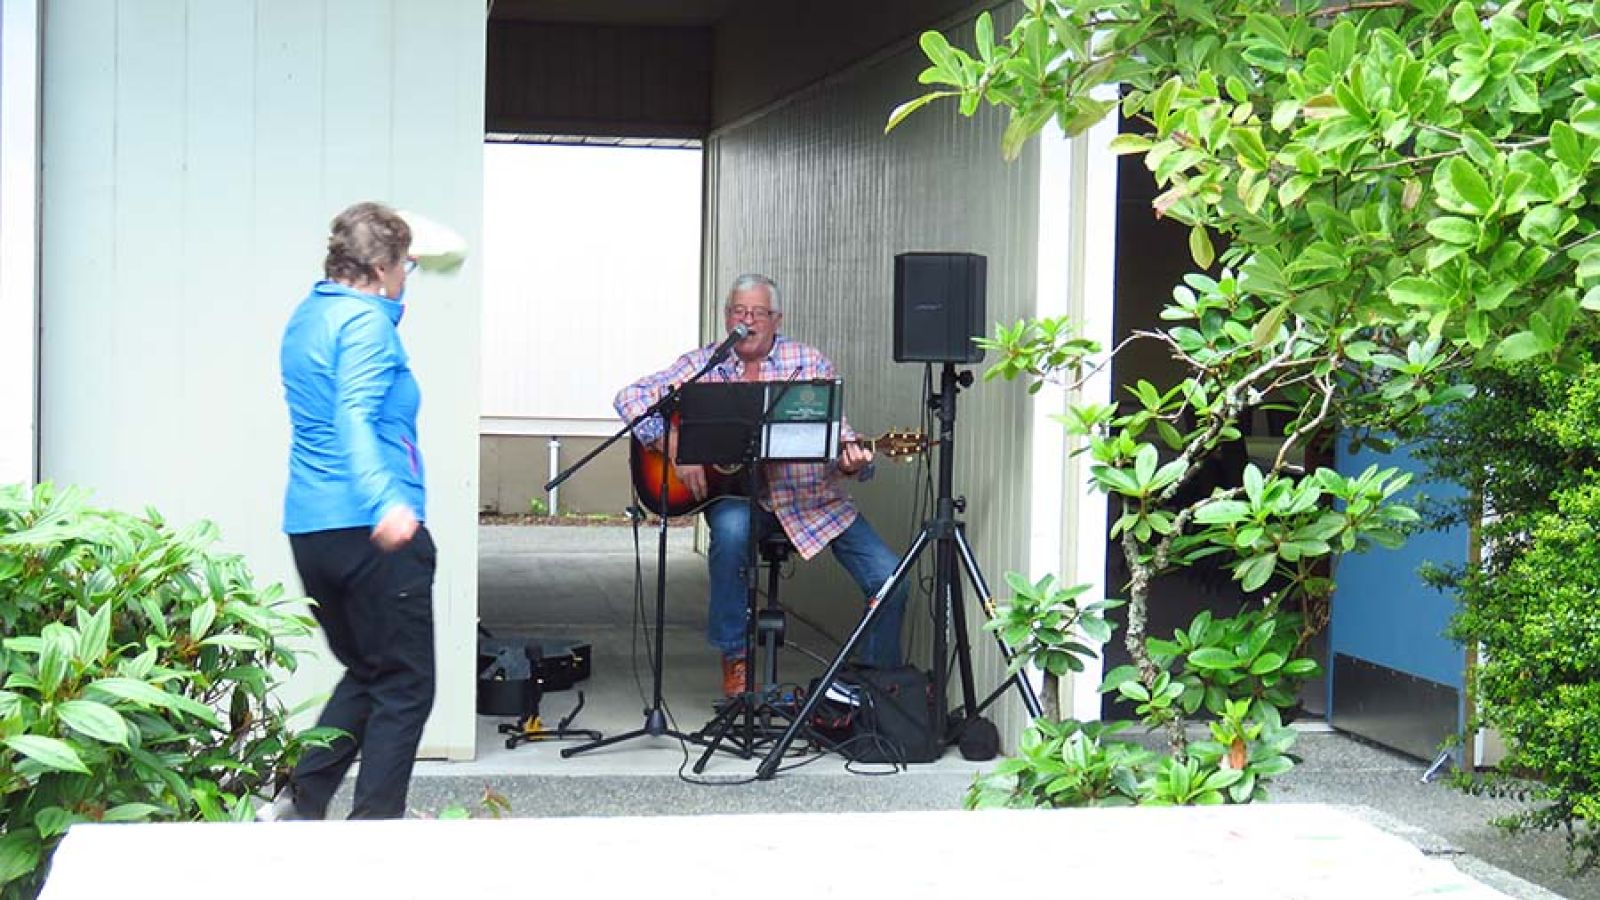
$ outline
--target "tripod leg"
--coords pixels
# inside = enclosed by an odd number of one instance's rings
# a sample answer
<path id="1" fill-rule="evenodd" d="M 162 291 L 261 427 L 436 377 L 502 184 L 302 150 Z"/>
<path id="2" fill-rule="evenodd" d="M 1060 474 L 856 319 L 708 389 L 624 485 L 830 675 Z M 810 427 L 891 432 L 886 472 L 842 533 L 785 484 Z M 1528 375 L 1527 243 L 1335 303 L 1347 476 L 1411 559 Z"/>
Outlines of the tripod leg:
<path id="1" fill-rule="evenodd" d="M 925 527 L 919 534 L 890 577 L 874 596 L 865 614 L 817 683 L 816 687 L 798 713 L 775 743 L 756 771 L 759 780 L 769 780 L 775 775 L 782 758 L 804 724 L 808 722 L 850 655 L 871 626 L 890 597 L 906 578 L 921 553 L 931 541 L 931 531 Z"/>
<path id="2" fill-rule="evenodd" d="M 986 618 L 992 621 L 996 614 L 992 595 L 984 579 L 970 545 L 966 539 L 964 527 L 959 525 L 955 528 L 955 541 L 965 571 L 979 594 L 980 606 Z M 1043 715 L 1043 708 L 1037 693 L 1022 671 L 1017 671 L 1012 678 L 1031 717 L 1037 718 Z M 997 632 L 995 640 L 1003 657 L 1009 664 L 1016 656 Z M 972 695 L 968 694 L 969 704 Z"/>
<path id="3" fill-rule="evenodd" d="M 962 685 L 963 713 L 968 722 L 978 715 L 978 711 L 968 628 L 964 611 L 963 595 L 960 581 L 955 572 L 950 572 L 950 614 L 957 652 L 958 672 Z"/>
<path id="4" fill-rule="evenodd" d="M 706 730 L 710 730 L 710 725 L 716 725 L 716 730 L 705 750 L 693 766 L 693 770 L 697 775 L 703 772 L 711 756 L 719 749 L 727 750 L 722 743 L 747 707 L 740 698 L 731 698 L 713 722 L 709 723 Z M 747 746 L 736 752 L 744 759 L 748 759 L 753 755 L 751 749 Z"/>

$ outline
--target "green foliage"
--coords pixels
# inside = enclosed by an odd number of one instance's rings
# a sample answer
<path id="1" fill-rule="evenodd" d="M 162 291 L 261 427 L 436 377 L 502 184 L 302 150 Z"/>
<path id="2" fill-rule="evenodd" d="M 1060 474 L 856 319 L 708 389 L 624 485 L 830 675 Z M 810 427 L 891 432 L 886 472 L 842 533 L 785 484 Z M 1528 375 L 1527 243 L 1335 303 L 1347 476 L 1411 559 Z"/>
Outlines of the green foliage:
<path id="1" fill-rule="evenodd" d="M 1468 599 L 1456 623 L 1456 635 L 1477 641 L 1486 659 L 1475 673 L 1484 723 L 1500 731 L 1510 751 L 1507 766 L 1531 774 L 1542 783 L 1537 796 L 1544 806 L 1512 821 L 1546 827 L 1574 828 L 1575 824 L 1600 822 L 1600 477 L 1591 472 L 1582 485 L 1556 493 L 1556 510 L 1534 518 L 1527 550 L 1486 584 L 1468 584 Z M 1584 868 L 1595 863 L 1600 837 L 1591 825 L 1576 824 L 1575 845 L 1583 851 Z"/>
<path id="2" fill-rule="evenodd" d="M 1039 718 L 1023 733 L 1016 753 L 976 779 L 964 802 L 968 809 L 1156 805 L 1209 805 L 1266 799 L 1263 782 L 1292 768 L 1293 760 L 1286 754 L 1294 739 L 1270 705 L 1238 701 L 1231 703 L 1220 718 L 1211 724 L 1212 740 L 1196 742 L 1184 758 L 1156 754 L 1132 742 L 1115 738 L 1128 724 Z"/>
<path id="3" fill-rule="evenodd" d="M 1115 691 L 1136 702 L 1147 703 L 1158 693 L 1173 694 L 1167 704 L 1190 716 L 1203 708 L 1213 716 L 1225 716 L 1236 698 L 1263 701 L 1277 711 L 1296 707 L 1300 682 L 1319 674 L 1320 668 L 1314 660 L 1297 656 L 1309 634 L 1301 614 L 1249 608 L 1236 616 L 1216 620 L 1208 610 L 1198 614 L 1187 629 L 1177 629 L 1171 640 L 1148 638 L 1146 644 L 1155 663 L 1165 675 L 1177 667 L 1177 675 L 1166 682 L 1177 687 L 1160 692 L 1144 689 L 1136 667 L 1124 665 L 1105 674 L 1101 692 Z M 1156 711 L 1139 708 L 1141 716 Z"/>
<path id="4" fill-rule="evenodd" d="M 1528 808 L 1500 822 L 1510 828 L 1561 828 L 1568 836 L 1574 869 L 1591 868 L 1600 857 L 1600 836 L 1593 827 L 1600 810 L 1600 618 L 1593 599 L 1600 586 L 1600 408 L 1600 365 L 1592 361 L 1600 343 L 1590 334 L 1577 348 L 1586 358 L 1570 371 L 1528 362 L 1483 374 L 1479 394 L 1441 419 L 1424 454 L 1436 476 L 1454 479 L 1469 489 L 1466 498 L 1439 517 L 1441 521 L 1477 520 L 1485 507 L 1496 512 L 1479 526 L 1486 557 L 1477 566 L 1437 574 L 1437 581 L 1455 590 L 1462 606 L 1453 626 L 1453 636 L 1480 648 L 1485 659 L 1473 675 L 1481 722 L 1498 730 L 1509 750 L 1500 775 L 1468 784 L 1473 789 L 1508 794 L 1529 803 Z"/>
<path id="5" fill-rule="evenodd" d="M 1393 470 L 1371 470 L 1353 479 L 1295 464 L 1319 436 L 1422 433 L 1434 410 L 1472 396 L 1472 374 L 1499 363 L 1548 358 L 1572 366 L 1571 336 L 1600 304 L 1600 42 L 1594 41 L 1600 3 L 1569 0 L 1478 4 L 1465 0 L 1379 0 L 1337 5 L 1307 0 L 1027 0 L 1015 26 L 1002 37 L 982 14 L 969 51 L 930 31 L 921 41 L 930 65 L 919 80 L 939 88 L 894 110 L 887 127 L 947 97 L 968 117 L 988 103 L 1010 115 L 999 149 L 1009 159 L 1048 125 L 1078 136 L 1118 109 L 1125 125 L 1110 149 L 1141 156 L 1160 189 L 1152 212 L 1189 226 L 1189 253 L 1199 270 L 1176 285 L 1158 326 L 1133 332 L 1128 341 L 1156 341 L 1186 372 L 1174 385 L 1132 383 L 1122 404 L 1076 403 L 1061 419 L 1092 462 L 1092 484 L 1113 500 L 1113 534 L 1129 567 L 1127 643 L 1135 674 L 1107 684 L 1136 702 L 1145 720 L 1167 726 L 1173 758 L 1163 795 L 1186 802 L 1211 795 L 1204 772 L 1190 770 L 1183 715 L 1248 698 L 1259 709 L 1282 707 L 1299 677 L 1281 649 L 1256 653 L 1242 670 L 1238 650 L 1262 621 L 1276 621 L 1267 643 L 1321 623 L 1288 626 L 1287 610 L 1326 608 L 1334 557 L 1369 542 L 1394 545 L 1418 517 L 1394 499 L 1407 480 Z M 1185 648 L 1177 640 L 1146 644 L 1147 605 L 1153 580 L 1216 554 L 1267 619 L 1217 625 L 1226 646 Z M 999 359 L 986 376 L 1073 388 L 1107 364 L 1107 354 L 1061 319 L 1002 325 L 984 345 Z M 1223 447 L 1240 439 L 1242 417 L 1264 407 L 1280 413 L 1279 448 L 1270 463 L 1245 469 L 1243 483 L 1196 499 L 1183 490 Z M 1273 685 L 1248 669 L 1261 664 Z"/>
<path id="6" fill-rule="evenodd" d="M 1100 601 L 1079 606 L 1077 598 L 1088 589 L 1087 585 L 1060 588 L 1053 576 L 1047 575 L 1034 584 L 1016 573 L 1007 573 L 1007 581 L 1015 594 L 984 627 L 995 632 L 1016 652 L 1008 676 L 1026 665 L 1034 665 L 1055 676 L 1084 671 L 1084 659 L 1094 657 L 1095 651 L 1079 639 L 1102 643 L 1110 639 L 1112 627 L 1103 614 L 1120 605 L 1118 601 Z"/>
<path id="7" fill-rule="evenodd" d="M 540 498 L 535 497 L 530 500 L 530 513 L 535 516 L 545 516 L 549 515 L 549 508 L 547 502 Z"/>
<path id="8" fill-rule="evenodd" d="M 509 816 L 512 811 L 511 803 L 505 796 L 486 784 L 473 809 L 461 804 L 451 804 L 440 810 L 437 817 L 442 820 L 458 820 L 474 818 L 486 818 L 499 819 Z"/>
<path id="9" fill-rule="evenodd" d="M 327 734 L 288 735 L 284 711 L 271 694 L 297 662 L 284 640 L 309 635 L 310 620 L 289 610 L 278 585 L 258 591 L 241 559 L 210 551 L 217 530 L 207 522 L 174 532 L 151 511 L 144 518 L 86 507 L 81 491 L 0 486 L 0 634 L 0 829 L 0 896 L 29 897 L 43 879 L 50 851 L 74 823 L 188 820 L 246 820 L 253 816 L 252 798 L 271 786 L 307 742 L 326 740 Z"/>

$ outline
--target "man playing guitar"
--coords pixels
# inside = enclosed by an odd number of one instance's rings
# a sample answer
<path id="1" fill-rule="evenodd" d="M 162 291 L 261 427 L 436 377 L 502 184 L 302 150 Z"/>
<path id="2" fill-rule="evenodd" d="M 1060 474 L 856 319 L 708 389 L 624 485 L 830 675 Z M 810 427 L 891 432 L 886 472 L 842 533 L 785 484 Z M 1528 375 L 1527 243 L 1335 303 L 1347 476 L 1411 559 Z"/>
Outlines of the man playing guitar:
<path id="1" fill-rule="evenodd" d="M 900 561 L 858 511 L 842 482 L 870 478 L 874 454 L 844 423 L 839 458 L 831 463 L 769 463 L 762 466 L 759 496 L 752 517 L 747 498 L 726 495 L 701 507 L 710 531 L 708 639 L 722 654 L 723 693 L 729 697 L 745 689 L 747 596 L 741 569 L 746 563 L 747 541 L 781 530 L 805 560 L 831 546 L 835 557 L 869 600 L 891 575 Z M 725 327 L 730 331 L 742 323 L 750 333 L 735 344 L 731 356 L 708 373 L 701 381 L 796 381 L 837 378 L 833 364 L 816 349 L 780 335 L 780 294 L 774 280 L 762 275 L 741 275 L 735 280 L 725 303 Z M 689 379 L 711 359 L 716 343 L 681 355 L 670 367 L 627 386 L 616 396 L 614 405 L 625 422 L 640 414 L 670 388 Z M 906 590 L 902 583 L 859 646 L 857 661 L 880 668 L 898 666 Z M 665 426 L 657 416 L 635 426 L 634 438 L 675 460 L 675 446 L 661 446 Z M 702 466 L 673 464 L 677 476 L 698 501 L 708 496 L 708 474 Z"/>

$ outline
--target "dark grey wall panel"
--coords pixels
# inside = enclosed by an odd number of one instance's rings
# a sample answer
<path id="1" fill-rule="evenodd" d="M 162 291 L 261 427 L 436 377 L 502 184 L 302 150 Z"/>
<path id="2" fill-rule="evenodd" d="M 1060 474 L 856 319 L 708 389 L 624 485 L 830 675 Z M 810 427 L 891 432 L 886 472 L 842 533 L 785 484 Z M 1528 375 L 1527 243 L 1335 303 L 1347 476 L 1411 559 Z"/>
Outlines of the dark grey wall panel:
<path id="1" fill-rule="evenodd" d="M 878 52 L 903 43 L 965 11 L 983 8 L 969 0 L 765 0 L 740 4 L 718 23 L 716 34 L 714 125 L 723 126 Z M 971 24 L 968 20 L 953 37 L 963 46 L 971 46 Z M 916 88 L 914 70 L 906 91 Z"/>
<path id="2" fill-rule="evenodd" d="M 707 27 L 650 27 L 518 22 L 490 20 L 487 49 L 486 120 L 488 131 L 618 136 L 700 138 L 710 123 L 712 32 Z"/>
<path id="3" fill-rule="evenodd" d="M 1339 689 L 1334 692 L 1330 722 L 1334 727 L 1367 738 L 1424 760 L 1434 759 L 1447 740 L 1457 736 L 1461 712 L 1461 694 L 1455 688 L 1336 652 L 1332 675 Z"/>

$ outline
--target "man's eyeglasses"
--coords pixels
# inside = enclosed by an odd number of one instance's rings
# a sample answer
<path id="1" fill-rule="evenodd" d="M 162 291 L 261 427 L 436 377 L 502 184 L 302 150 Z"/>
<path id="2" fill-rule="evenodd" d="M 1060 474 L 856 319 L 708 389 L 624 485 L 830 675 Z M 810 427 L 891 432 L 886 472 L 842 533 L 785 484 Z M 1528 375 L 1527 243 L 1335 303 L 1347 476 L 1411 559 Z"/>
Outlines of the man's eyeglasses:
<path id="1" fill-rule="evenodd" d="M 418 265 L 418 259 L 414 258 L 407 258 L 403 263 L 404 272 L 408 275 L 414 272 Z"/>
<path id="2" fill-rule="evenodd" d="M 727 307 L 727 312 L 732 318 L 741 319 L 751 317 L 757 320 L 768 320 L 776 315 L 774 310 L 763 307 L 748 307 L 740 305 Z"/>

